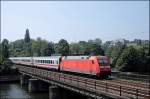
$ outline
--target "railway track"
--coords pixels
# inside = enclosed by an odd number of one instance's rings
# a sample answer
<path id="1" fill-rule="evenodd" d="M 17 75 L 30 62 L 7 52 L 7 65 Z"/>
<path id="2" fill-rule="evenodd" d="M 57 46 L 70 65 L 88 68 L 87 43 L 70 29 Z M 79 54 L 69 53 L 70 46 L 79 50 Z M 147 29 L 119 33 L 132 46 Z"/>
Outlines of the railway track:
<path id="1" fill-rule="evenodd" d="M 139 83 L 130 81 L 119 79 L 121 80 L 115 79 L 113 80 L 105 80 L 105 82 L 110 83 L 116 84 L 120 85 L 129 86 L 132 88 L 143 89 L 145 89 L 150 90 L 149 87 L 150 89 L 150 85 L 147 83 L 148 84 L 142 83 L 141 83 L 137 82 Z"/>
<path id="2" fill-rule="evenodd" d="M 139 82 L 140 82 L 143 83 L 141 82 L 145 83 L 149 83 L 150 81 L 150 75 L 145 75 L 137 73 L 126 72 L 112 71 L 111 74 L 113 78 L 121 79 L 134 81 Z"/>
<path id="3" fill-rule="evenodd" d="M 83 89 L 87 91 L 94 92 L 96 94 L 102 93 L 106 93 L 110 95 L 114 95 L 120 97 L 134 98 L 139 99 L 150 99 L 150 88 L 148 84 L 141 83 L 137 82 L 135 82 L 124 80 L 113 79 L 111 80 L 100 80 L 87 78 L 73 75 L 60 73 L 56 72 L 49 71 L 35 68 L 23 66 L 18 66 L 19 70 L 36 76 L 48 79 L 51 79 L 57 81 L 61 83 L 68 84 L 69 86 L 76 87 Z"/>

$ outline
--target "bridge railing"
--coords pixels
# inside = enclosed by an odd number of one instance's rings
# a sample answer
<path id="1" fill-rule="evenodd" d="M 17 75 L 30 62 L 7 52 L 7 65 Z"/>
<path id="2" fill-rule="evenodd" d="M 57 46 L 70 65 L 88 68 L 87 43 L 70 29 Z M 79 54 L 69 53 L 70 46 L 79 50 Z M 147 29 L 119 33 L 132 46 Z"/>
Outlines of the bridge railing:
<path id="1" fill-rule="evenodd" d="M 34 75 L 38 77 L 41 77 L 46 79 L 55 81 L 69 85 L 75 87 L 82 89 L 84 89 L 86 91 L 94 92 L 96 94 L 102 93 L 106 93 L 110 95 L 110 94 L 112 95 L 124 97 L 137 98 L 137 99 L 141 98 L 145 99 L 149 99 L 149 97 L 150 89 L 146 88 L 144 88 L 141 84 L 139 87 L 135 86 L 128 85 L 127 81 L 126 84 L 122 84 L 123 82 L 118 83 L 117 81 L 111 80 L 113 81 L 103 80 L 90 79 L 88 78 L 82 77 L 66 74 L 61 73 L 57 72 L 54 72 L 46 70 L 39 69 L 30 67 L 22 66 L 18 66 L 17 69 L 18 67 L 20 71 L 30 74 L 31 76 Z"/>

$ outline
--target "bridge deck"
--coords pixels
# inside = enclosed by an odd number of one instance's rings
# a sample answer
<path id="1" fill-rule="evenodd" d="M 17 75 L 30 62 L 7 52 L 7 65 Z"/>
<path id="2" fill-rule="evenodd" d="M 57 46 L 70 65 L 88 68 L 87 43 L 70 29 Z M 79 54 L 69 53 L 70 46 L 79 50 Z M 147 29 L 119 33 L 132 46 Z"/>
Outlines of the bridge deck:
<path id="1" fill-rule="evenodd" d="M 82 77 L 77 76 L 73 75 L 65 74 L 41 69 L 30 67 L 18 65 L 16 65 L 20 72 L 33 77 L 37 78 L 46 82 L 54 84 L 64 88 L 66 88 L 73 91 L 92 97 L 101 98 L 101 96 L 105 96 L 113 98 L 130 99 L 130 98 L 143 99 L 150 99 L 150 92 L 149 85 L 147 84 L 134 84 L 134 83 L 123 80 L 99 80 Z"/>

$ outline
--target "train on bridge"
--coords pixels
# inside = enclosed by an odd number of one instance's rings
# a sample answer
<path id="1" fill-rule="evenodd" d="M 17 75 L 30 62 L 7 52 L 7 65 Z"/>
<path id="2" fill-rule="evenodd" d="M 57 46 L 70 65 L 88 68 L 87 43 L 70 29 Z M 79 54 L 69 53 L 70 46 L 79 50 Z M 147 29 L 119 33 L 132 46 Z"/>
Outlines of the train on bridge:
<path id="1" fill-rule="evenodd" d="M 106 56 L 85 56 L 82 55 L 78 56 L 57 56 L 39 57 L 13 57 L 9 58 L 13 63 L 18 64 L 30 66 L 34 66 L 36 67 L 43 68 L 51 70 L 54 70 L 60 72 L 64 72 L 68 73 L 79 74 L 93 76 L 99 78 L 105 77 L 106 79 L 110 74 L 111 76 L 111 69 L 109 63 L 109 58 Z"/>

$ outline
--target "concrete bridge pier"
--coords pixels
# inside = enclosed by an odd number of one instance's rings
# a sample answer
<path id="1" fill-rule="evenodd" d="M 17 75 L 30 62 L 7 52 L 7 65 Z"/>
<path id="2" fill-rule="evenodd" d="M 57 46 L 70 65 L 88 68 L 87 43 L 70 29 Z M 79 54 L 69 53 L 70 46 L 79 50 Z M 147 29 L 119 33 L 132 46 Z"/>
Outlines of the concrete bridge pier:
<path id="1" fill-rule="evenodd" d="M 53 86 L 49 86 L 49 99 L 61 99 L 60 92 L 60 88 L 57 86 L 55 86 L 51 85 Z"/>
<path id="2" fill-rule="evenodd" d="M 85 99 L 94 99 L 92 97 L 88 97 Z"/>
<path id="3" fill-rule="evenodd" d="M 40 80 L 38 82 L 38 91 L 49 91 L 49 83 L 44 82 Z"/>
<path id="4" fill-rule="evenodd" d="M 49 84 L 45 82 L 39 80 L 35 78 L 30 78 L 32 79 L 29 79 L 28 87 L 28 91 L 31 92 L 44 91 L 48 91 L 48 88 Z"/>
<path id="5" fill-rule="evenodd" d="M 20 82 L 21 86 L 25 84 L 28 84 L 28 81 L 29 77 L 23 74 L 21 74 L 20 77 Z"/>
<path id="6" fill-rule="evenodd" d="M 38 90 L 38 80 L 37 79 L 31 78 L 30 80 L 29 78 L 28 89 L 29 92 L 34 92 Z"/>

